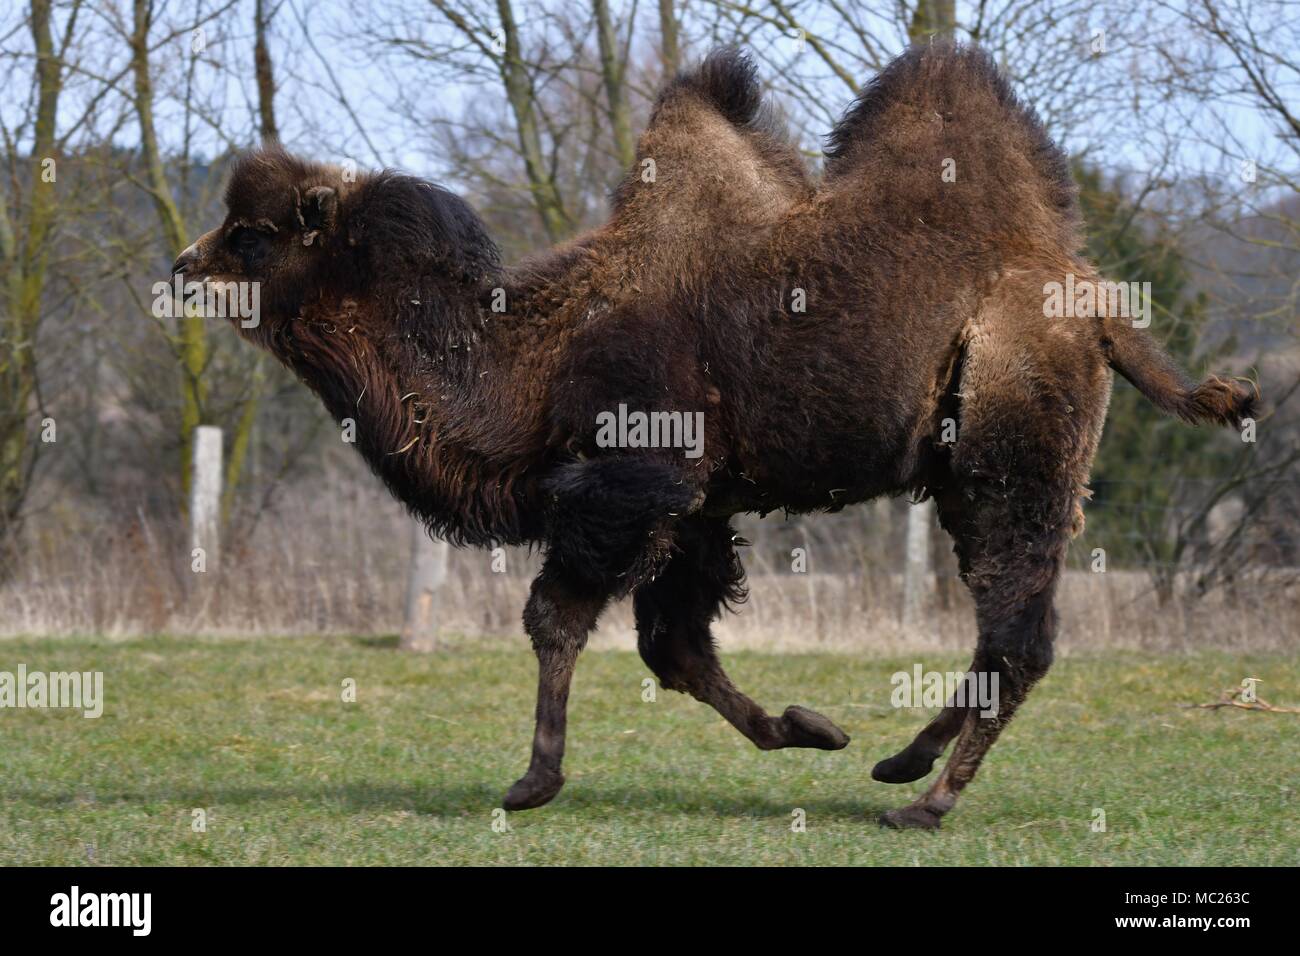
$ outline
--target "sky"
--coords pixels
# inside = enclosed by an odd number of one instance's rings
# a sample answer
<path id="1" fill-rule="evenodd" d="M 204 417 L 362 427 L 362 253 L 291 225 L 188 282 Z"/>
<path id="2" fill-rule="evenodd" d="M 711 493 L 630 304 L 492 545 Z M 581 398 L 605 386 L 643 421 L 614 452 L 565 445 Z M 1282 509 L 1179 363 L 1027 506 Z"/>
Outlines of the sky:
<path id="1" fill-rule="evenodd" d="M 325 159 L 352 159 L 362 166 L 393 165 L 435 179 L 446 174 L 423 129 L 393 117 L 391 105 L 403 99 L 429 117 L 455 117 L 501 103 L 502 92 L 493 81 L 449 81 L 427 64 L 386 58 L 362 38 L 365 25 L 382 20 L 392 33 L 429 36 L 441 30 L 425 0 L 385 0 L 358 13 L 353 0 L 281 0 L 272 37 L 272 56 L 283 87 L 276 106 L 286 145 Z M 222 0 L 157 0 L 161 14 L 153 34 L 159 136 L 166 149 L 207 157 L 254 141 L 252 83 L 246 79 L 252 46 L 251 2 L 238 0 L 226 10 Z M 1161 133 L 1183 122 L 1188 134 L 1180 139 L 1173 179 L 1206 172 L 1229 177 L 1239 170 L 1223 167 L 1218 148 L 1228 137 L 1210 126 L 1208 136 L 1197 129 L 1206 113 L 1191 96 L 1164 103 L 1140 102 L 1135 94 L 1132 106 L 1111 104 L 1092 115 L 1076 111 L 1064 133 L 1064 146 L 1111 167 L 1148 172 L 1156 165 Z M 127 62 L 120 18 L 130 14 L 122 0 L 89 0 L 80 22 L 86 40 L 78 46 L 79 65 L 63 102 L 61 129 L 65 130 L 93 102 L 106 107 L 96 129 L 128 149 L 138 146 L 138 129 L 132 121 L 113 126 L 126 99 L 115 95 L 100 99 L 104 78 L 119 75 Z M 1123 81 L 1123 73 L 1161 54 L 1162 32 L 1174 15 L 1162 0 L 1136 0 L 1138 33 L 1107 32 L 1107 56 L 1097 61 L 1098 82 Z M 830 117 L 849 104 L 850 90 L 823 70 L 810 84 L 821 115 L 799 116 L 801 105 L 785 99 L 787 109 L 816 132 L 829 129 Z M 1263 164 L 1284 153 L 1258 112 L 1240 107 L 1226 113 L 1232 131 Z M 774 25 L 763 25 L 752 36 L 753 45 L 783 57 L 792 72 L 817 74 L 815 54 Z M 19 3 L 0 15 L 0 49 L 7 69 L 22 71 L 30 67 L 30 42 Z M 1084 49 L 1093 26 L 1107 22 L 1102 1 L 1091 7 L 1061 0 L 1076 16 L 1069 41 Z M 541 5 L 516 0 L 521 31 L 532 38 L 555 30 Z M 852 40 L 832 31 L 829 5 L 807 7 L 804 24 L 833 44 L 852 45 Z M 641 0 L 636 8 L 638 34 L 646 41 L 657 36 L 657 5 Z M 1051 125 L 1055 117 L 1052 92 L 1028 83 L 1017 86 L 1022 97 L 1039 105 Z M 698 55 L 708 44 L 701 21 L 687 9 L 686 31 L 695 36 L 688 53 Z M 10 128 L 26 105 L 20 96 L 0 99 L 0 118 Z M 901 48 L 902 34 L 888 18 L 876 17 L 877 33 Z M 223 11 L 204 20 L 200 34 L 188 29 L 199 6 Z M 974 5 L 958 3 L 958 20 L 973 23 Z M 5 86 L 24 91 L 29 84 L 9 75 Z M 647 62 L 652 52 L 634 47 L 633 57 Z M 56 30 L 66 27 L 66 7 L 57 16 Z M 779 69 L 770 77 L 778 87 L 786 80 Z M 1260 0 L 1268 11 L 1287 6 Z M 631 7 L 614 3 L 616 17 Z M 186 103 L 199 105 L 187 117 Z M 129 92 L 129 79 L 118 86 Z"/>

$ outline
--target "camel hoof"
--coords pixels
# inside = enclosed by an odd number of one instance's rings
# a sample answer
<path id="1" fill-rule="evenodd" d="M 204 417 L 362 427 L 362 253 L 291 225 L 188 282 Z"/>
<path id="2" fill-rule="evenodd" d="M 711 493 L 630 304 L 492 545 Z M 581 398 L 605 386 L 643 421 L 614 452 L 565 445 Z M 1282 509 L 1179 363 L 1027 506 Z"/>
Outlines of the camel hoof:
<path id="1" fill-rule="evenodd" d="M 530 772 L 514 784 L 504 797 L 503 806 L 507 811 L 521 811 L 540 807 L 550 802 L 563 787 L 565 780 L 562 774 L 536 773 Z"/>
<path id="2" fill-rule="evenodd" d="M 929 755 L 907 748 L 899 753 L 876 764 L 871 771 L 872 778 L 879 782 L 894 784 L 908 783 L 921 779 L 930 773 L 938 755 Z"/>
<path id="3" fill-rule="evenodd" d="M 938 830 L 941 826 L 941 817 L 936 813 L 924 807 L 913 805 L 889 811 L 881 815 L 878 821 L 882 827 L 894 829 L 913 829 Z"/>
<path id="4" fill-rule="evenodd" d="M 850 737 L 826 717 L 809 709 L 798 706 L 790 706 L 783 712 L 783 720 L 787 729 L 787 741 L 784 746 L 813 748 L 827 750 L 841 750 L 850 742 Z"/>

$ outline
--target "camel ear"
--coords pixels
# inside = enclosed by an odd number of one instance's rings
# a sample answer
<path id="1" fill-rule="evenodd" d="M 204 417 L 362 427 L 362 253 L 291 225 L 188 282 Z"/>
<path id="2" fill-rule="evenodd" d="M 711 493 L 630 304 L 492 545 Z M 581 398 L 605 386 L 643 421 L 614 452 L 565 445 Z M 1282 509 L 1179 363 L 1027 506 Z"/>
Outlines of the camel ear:
<path id="1" fill-rule="evenodd" d="M 309 247 L 321 233 L 328 236 L 334 229 L 337 220 L 338 198 L 336 190 L 327 186 L 311 187 L 304 195 L 298 195 L 295 189 L 298 217 L 303 229 L 302 242 Z"/>

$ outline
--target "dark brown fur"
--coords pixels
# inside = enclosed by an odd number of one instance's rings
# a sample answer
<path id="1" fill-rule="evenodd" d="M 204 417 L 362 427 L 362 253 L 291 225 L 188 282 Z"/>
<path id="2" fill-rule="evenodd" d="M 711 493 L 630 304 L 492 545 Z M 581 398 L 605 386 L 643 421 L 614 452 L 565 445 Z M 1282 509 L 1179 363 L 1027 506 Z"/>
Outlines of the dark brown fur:
<path id="1" fill-rule="evenodd" d="M 977 604 L 978 643 L 972 670 L 997 672 L 1002 694 L 997 718 L 950 706 L 898 755 L 876 766 L 875 778 L 896 783 L 920 778 L 955 737 L 955 753 L 933 787 L 913 805 L 886 815 L 887 825 L 936 827 L 1052 656 L 1054 586 L 1080 510 L 1116 367 L 1160 408 L 1191 421 L 1235 423 L 1252 412 L 1254 392 L 1217 378 L 1192 388 L 1150 337 L 1119 317 L 1045 318 L 1044 283 L 1096 276 L 1079 252 L 1080 219 L 1065 160 L 981 52 L 937 45 L 910 50 L 871 83 L 830 138 L 825 178 L 816 183 L 763 104 L 748 60 L 722 50 L 663 90 L 608 225 L 515 269 L 503 269 L 475 214 L 439 187 L 386 171 L 345 183 L 338 170 L 272 150 L 253 153 L 233 172 L 227 221 L 181 256 L 176 270 L 217 279 L 258 279 L 264 284 L 262 325 L 244 333 L 296 371 L 338 419 L 355 418 L 360 450 L 380 477 L 436 533 L 465 544 L 538 543 L 547 553 L 523 618 L 540 660 L 537 726 L 530 769 L 505 798 L 512 810 L 542 805 L 561 789 L 567 693 L 576 658 L 607 601 L 632 593 L 642 656 L 664 685 L 707 701 L 759 747 L 843 747 L 849 739 L 826 718 L 796 706 L 773 718 L 731 684 L 715 655 L 709 622 L 745 593 L 728 518 L 739 511 L 824 511 L 885 494 L 933 495 Z M 622 404 L 633 410 L 704 412 L 704 456 L 689 460 L 680 449 L 599 448 L 596 416 Z M 960 423 L 955 443 L 939 441 L 944 418 Z M 946 158 L 957 161 L 955 183 L 940 178 Z"/>

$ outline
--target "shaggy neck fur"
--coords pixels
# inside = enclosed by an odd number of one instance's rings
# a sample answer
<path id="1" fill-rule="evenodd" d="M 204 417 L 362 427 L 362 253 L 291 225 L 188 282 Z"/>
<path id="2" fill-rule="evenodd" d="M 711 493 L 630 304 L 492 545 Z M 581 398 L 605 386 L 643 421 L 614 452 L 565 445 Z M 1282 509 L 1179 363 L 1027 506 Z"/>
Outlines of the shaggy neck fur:
<path id="1" fill-rule="evenodd" d="M 302 305 L 298 317 L 265 343 L 315 391 L 340 423 L 353 419 L 358 449 L 378 476 L 434 533 L 460 544 L 522 543 L 536 536 L 530 470 L 544 458 L 546 438 L 535 398 L 524 394 L 522 375 L 542 354 L 528 320 L 491 310 L 493 296 L 510 295 L 491 244 L 474 214 L 454 197 L 415 179 L 385 175 L 362 187 L 367 194 L 359 205 L 370 217 L 345 224 L 346 234 L 363 253 L 344 251 L 334 270 L 342 285 L 390 290 L 383 298 L 353 299 L 327 286 Z M 348 273 L 379 279 L 357 284 L 347 281 Z M 457 219 L 449 235 L 448 215 Z"/>

